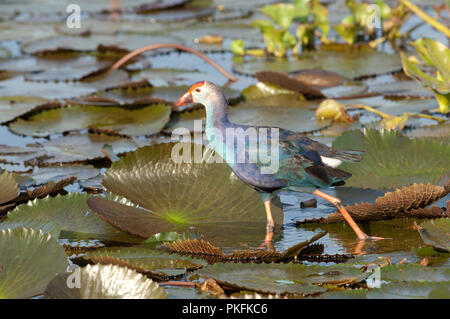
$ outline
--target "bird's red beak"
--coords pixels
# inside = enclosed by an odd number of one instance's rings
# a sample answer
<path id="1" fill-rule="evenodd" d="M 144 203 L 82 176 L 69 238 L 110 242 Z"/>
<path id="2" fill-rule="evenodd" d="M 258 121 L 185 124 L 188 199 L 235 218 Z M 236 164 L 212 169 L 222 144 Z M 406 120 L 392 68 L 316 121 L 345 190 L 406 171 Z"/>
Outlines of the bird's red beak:
<path id="1" fill-rule="evenodd" d="M 181 96 L 177 103 L 177 106 L 182 106 L 186 105 L 194 103 L 193 102 L 193 98 L 191 93 L 190 90 L 185 93 L 185 94 Z"/>
<path id="2" fill-rule="evenodd" d="M 177 103 L 177 105 L 178 107 L 194 103 L 192 94 L 190 93 L 194 90 L 203 86 L 206 82 L 207 81 L 196 82 L 183 96 L 181 96 Z"/>

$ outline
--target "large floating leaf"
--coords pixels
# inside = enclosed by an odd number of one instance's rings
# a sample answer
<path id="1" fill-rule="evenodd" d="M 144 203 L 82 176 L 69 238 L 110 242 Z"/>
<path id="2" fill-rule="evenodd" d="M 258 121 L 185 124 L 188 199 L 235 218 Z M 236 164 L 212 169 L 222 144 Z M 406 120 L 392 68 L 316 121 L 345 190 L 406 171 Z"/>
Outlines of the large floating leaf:
<path id="1" fill-rule="evenodd" d="M 264 97 L 260 95 L 261 91 L 255 92 L 251 86 L 243 92 L 249 100 L 228 108 L 230 122 L 240 124 L 262 126 L 266 125 L 284 128 L 298 132 L 309 132 L 319 130 L 329 126 L 332 122 L 331 120 L 315 121 L 315 110 L 317 103 L 308 101 L 300 100 L 298 95 L 292 94 L 286 94 L 278 95 L 272 92 Z M 204 109 L 189 110 L 174 115 L 165 130 L 172 131 L 177 128 L 185 128 L 193 132 L 200 132 L 204 125 L 196 127 L 194 121 L 204 120 L 206 116 Z"/>
<path id="2" fill-rule="evenodd" d="M 440 268 L 426 267 L 421 265 L 413 264 L 408 264 L 404 265 L 401 264 L 397 265 L 389 265 L 381 268 L 381 278 L 384 280 L 396 282 L 410 281 L 425 282 L 450 282 L 450 273 L 449 269 L 445 268 Z"/>
<path id="3" fill-rule="evenodd" d="M 38 185 L 46 183 L 52 181 L 59 181 L 69 176 L 76 176 L 78 181 L 82 181 L 98 176 L 101 170 L 96 168 L 91 165 L 78 165 L 74 164 L 72 165 L 68 165 L 52 167 L 35 167 L 33 173 L 27 173 L 26 176 L 32 179 L 30 183 L 34 185 Z"/>
<path id="4" fill-rule="evenodd" d="M 42 98 L 36 97 L 12 96 L 2 96 L 0 99 L 0 123 L 4 123 L 13 120 L 17 117 L 32 110 L 37 106 L 48 102 L 48 100 Z"/>
<path id="5" fill-rule="evenodd" d="M 266 125 L 288 129 L 297 132 L 309 132 L 323 129 L 331 124 L 332 120 L 318 121 L 315 120 L 315 111 L 317 104 L 313 102 L 309 102 L 300 100 L 294 95 L 282 95 L 280 96 L 272 96 L 261 99 L 257 99 L 241 103 L 229 109 L 229 117 L 231 122 L 239 124 L 262 126 Z"/>
<path id="6" fill-rule="evenodd" d="M 355 163 L 344 163 L 339 168 L 352 173 L 352 177 L 346 181 L 346 185 L 363 188 L 382 189 L 391 189 L 415 183 L 438 183 L 450 172 L 447 160 L 450 156 L 450 145 L 424 139 L 410 139 L 396 132 L 390 131 L 380 132 L 371 128 L 363 133 L 359 131 L 349 131 L 344 133 L 333 142 L 333 147 L 340 149 L 350 149 L 364 151 L 362 162 Z"/>
<path id="7" fill-rule="evenodd" d="M 437 220 L 430 220 L 425 222 L 421 224 L 419 228 L 419 232 L 425 244 L 430 245 L 439 250 L 450 252 L 450 218 L 442 218 Z"/>
<path id="8" fill-rule="evenodd" d="M 112 64 L 112 60 L 101 59 L 91 56 L 74 57 L 51 59 L 45 59 L 33 57 L 29 57 L 20 59 L 13 59 L 0 62 L 0 70 L 6 70 L 10 71 L 30 73 L 25 75 L 25 79 L 29 81 L 56 81 L 83 80 L 93 75 L 106 71 L 106 68 Z"/>
<path id="9" fill-rule="evenodd" d="M 318 69 L 335 72 L 347 78 L 358 78 L 362 76 L 384 74 L 402 69 L 400 58 L 396 55 L 386 53 L 377 51 L 354 51 L 350 52 L 330 51 L 326 51 L 322 50 L 317 52 L 303 52 L 300 58 L 292 61 L 272 59 L 273 60 L 259 59 L 253 59 L 234 64 L 233 69 L 237 72 L 249 75 L 253 75 L 257 72 L 262 71 L 278 71 L 288 73 L 292 73 L 300 70 L 309 69 Z"/>
<path id="10" fill-rule="evenodd" d="M 203 150 L 202 145 L 167 143 L 141 148 L 116 162 L 112 166 L 105 174 L 103 185 L 111 192 L 125 197 L 144 208 L 152 211 L 152 213 L 142 209 L 110 202 L 97 198 L 92 198 L 87 202 L 93 211 L 118 227 L 144 237 L 148 237 L 155 233 L 196 226 L 199 231 L 210 229 L 220 229 L 223 234 L 235 234 L 248 235 L 252 233 L 265 233 L 266 218 L 262 201 L 257 193 L 234 177 L 226 164 L 184 163 L 177 164 L 172 161 L 171 157 L 172 148 L 176 145 L 199 155 L 201 161 Z M 282 212 L 274 205 L 274 216 L 276 225 L 282 225 Z M 246 233 L 242 229 L 253 230 Z"/>
<path id="11" fill-rule="evenodd" d="M 17 198 L 17 197 L 19 193 L 19 189 L 16 181 L 13 175 L 7 171 L 3 171 L 2 174 L 0 171 L 0 183 L 2 190 L 0 193 L 0 204 L 3 204 L 11 201 Z"/>
<path id="12" fill-rule="evenodd" d="M 0 298 L 26 298 L 35 296 L 43 293 L 48 283 L 59 273 L 63 273 L 66 269 L 67 265 L 66 256 L 64 250 L 52 236 L 38 231 L 22 228 L 10 230 L 2 230 L 0 233 L 0 263 L 1 267 L 0 276 Z"/>
<path id="13" fill-rule="evenodd" d="M 119 247 L 115 248 L 106 248 L 89 252 L 81 258 L 85 261 L 97 264 L 106 264 L 110 263 L 126 265 L 128 268 L 133 269 L 152 278 L 167 280 L 172 274 L 181 275 L 190 270 L 195 270 L 201 268 L 206 262 L 185 256 L 170 254 L 154 249 L 143 246 L 134 246 L 136 247 L 124 248 Z"/>
<path id="14" fill-rule="evenodd" d="M 18 134 L 36 136 L 47 136 L 52 134 L 95 127 L 95 128 L 108 129 L 127 135 L 135 136 L 142 135 L 149 135 L 157 133 L 162 129 L 169 120 L 171 110 L 170 106 L 162 104 L 157 104 L 134 110 L 129 110 L 117 107 L 79 106 L 75 105 L 46 111 L 36 114 L 25 120 L 19 119 L 9 125 L 9 129 Z"/>
<path id="15" fill-rule="evenodd" d="M 367 298 L 372 299 L 422 299 L 426 298 L 435 299 L 450 299 L 449 283 L 417 282 L 407 282 L 403 283 L 383 284 L 380 288 L 376 288 L 371 290 L 367 293 Z"/>
<path id="16" fill-rule="evenodd" d="M 105 144 L 111 145 L 115 154 L 119 154 L 131 151 L 146 143 L 140 140 L 102 134 L 69 134 L 58 138 L 36 144 L 29 145 L 25 147 L 16 147 L 0 146 L 0 159 L 4 159 L 7 163 L 20 163 L 25 162 L 29 165 L 39 165 L 59 163 L 71 163 L 97 159 L 105 158 L 105 154 L 101 152 Z"/>
<path id="17" fill-rule="evenodd" d="M 0 229 L 23 227 L 35 229 L 40 229 L 49 232 L 58 237 L 60 231 L 91 234 L 96 234 L 96 238 L 111 239 L 118 238 L 122 235 L 120 230 L 103 221 L 97 216 L 89 211 L 86 202 L 90 195 L 77 193 L 71 193 L 65 196 L 49 197 L 39 200 L 35 200 L 19 206 L 9 213 L 5 221 L 0 224 Z"/>
<path id="18" fill-rule="evenodd" d="M 343 285 L 357 283 L 364 280 L 371 273 L 364 273 L 356 267 L 340 265 L 330 266 L 319 266 L 317 265 L 309 266 L 301 264 L 277 264 L 273 263 L 267 264 L 235 264 L 227 263 L 225 264 L 217 264 L 202 269 L 198 271 L 199 275 L 212 278 L 222 284 L 245 290 L 250 290 L 264 293 L 289 294 L 310 294 L 322 291 L 319 287 L 310 286 L 310 284 L 324 284 Z"/>
<path id="19" fill-rule="evenodd" d="M 69 288 L 67 282 L 71 280 L 70 275 L 60 275 L 56 277 L 50 282 L 45 291 L 46 296 L 53 299 L 116 299 L 164 299 L 168 298 L 167 293 L 156 283 L 133 270 L 127 268 L 114 265 L 89 265 L 79 270 L 80 275 L 79 288 Z"/>

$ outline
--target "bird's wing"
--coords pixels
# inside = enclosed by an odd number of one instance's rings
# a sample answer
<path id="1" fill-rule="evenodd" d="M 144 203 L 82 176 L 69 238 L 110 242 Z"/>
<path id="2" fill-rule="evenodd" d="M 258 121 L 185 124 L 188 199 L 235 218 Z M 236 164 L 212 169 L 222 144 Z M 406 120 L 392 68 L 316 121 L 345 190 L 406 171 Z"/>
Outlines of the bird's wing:
<path id="1" fill-rule="evenodd" d="M 300 134 L 288 131 L 284 132 L 286 141 L 289 141 L 290 143 L 298 148 L 301 153 L 304 149 L 308 152 L 314 152 L 318 154 L 321 158 L 324 163 L 327 158 L 327 165 L 334 166 L 329 164 L 334 159 L 343 162 L 356 162 L 361 160 L 361 156 L 362 152 L 355 150 L 339 150 L 320 143 Z"/>

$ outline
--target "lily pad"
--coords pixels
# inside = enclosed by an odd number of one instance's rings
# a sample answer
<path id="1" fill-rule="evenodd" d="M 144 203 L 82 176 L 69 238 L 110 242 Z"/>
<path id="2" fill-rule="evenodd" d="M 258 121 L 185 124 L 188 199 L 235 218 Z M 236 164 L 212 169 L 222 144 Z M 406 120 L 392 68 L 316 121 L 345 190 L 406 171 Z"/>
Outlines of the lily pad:
<path id="1" fill-rule="evenodd" d="M 96 52 L 99 50 L 99 46 L 116 48 L 115 50 L 123 49 L 122 55 L 128 51 L 134 50 L 146 45 L 169 42 L 174 42 L 176 39 L 167 35 L 165 36 L 155 34 L 151 36 L 137 34 L 101 35 L 94 35 L 85 37 L 67 36 L 58 36 L 40 40 L 24 43 L 22 47 L 23 51 L 28 54 L 40 55 L 52 53 L 56 53 L 60 51 L 85 52 Z"/>
<path id="2" fill-rule="evenodd" d="M 12 96 L 2 96 L 0 99 L 0 123 L 5 123 L 15 119 L 19 116 L 24 114 L 30 111 L 38 106 L 48 102 L 48 100 L 42 98 L 36 97 Z"/>
<path id="3" fill-rule="evenodd" d="M 0 264 L 2 267 L 0 273 L 0 298 L 8 299 L 11 298 L 27 298 L 39 295 L 43 293 L 47 285 L 52 279 L 56 275 L 65 271 L 67 266 L 66 256 L 64 250 L 50 234 L 46 234 L 40 231 L 22 228 L 17 228 L 0 231 Z"/>
<path id="4" fill-rule="evenodd" d="M 325 291 L 319 287 L 310 285 L 314 284 L 325 284 L 342 285 L 358 283 L 364 280 L 370 273 L 364 273 L 356 267 L 340 265 L 330 266 L 323 266 L 313 265 L 309 266 L 301 264 L 277 264 L 273 263 L 267 264 L 217 264 L 198 270 L 200 276 L 213 278 L 221 284 L 234 287 L 243 290 L 249 290 L 262 293 L 293 294 L 306 295 Z"/>
<path id="5" fill-rule="evenodd" d="M 402 69 L 401 60 L 397 55 L 389 54 L 378 51 L 356 51 L 347 52 L 322 50 L 317 52 L 304 52 L 299 59 L 290 61 L 274 59 L 271 60 L 254 58 L 233 64 L 233 70 L 241 74 L 252 75 L 260 71 L 276 71 L 288 73 L 292 73 L 307 69 L 316 69 L 329 71 L 337 73 L 342 76 L 353 79 L 371 75 L 377 75 L 389 73 Z"/>
<path id="6" fill-rule="evenodd" d="M 17 59 L 4 60 L 0 62 L 0 70 L 6 70 L 14 72 L 20 72 L 29 73 L 25 75 L 25 79 L 29 81 L 71 81 L 82 80 L 102 71 L 106 71 L 106 68 L 112 64 L 113 60 L 101 59 L 91 56 L 81 56 L 79 57 L 72 57 L 53 59 L 46 59 L 34 57 L 29 57 Z"/>
<path id="7" fill-rule="evenodd" d="M 228 234 L 227 238 L 233 234 L 240 234 L 246 236 L 252 234 L 265 233 L 266 218 L 262 201 L 256 191 L 248 187 L 233 176 L 228 165 L 220 163 L 209 164 L 201 163 L 204 148 L 200 145 L 181 143 L 168 143 L 149 146 L 128 154 L 119 161 L 112 164 L 105 174 L 103 185 L 111 192 L 125 197 L 146 210 L 105 201 L 99 198 L 91 198 L 88 202 L 89 206 L 94 212 L 121 229 L 128 231 L 146 238 L 155 233 L 194 227 L 199 231 L 204 231 L 208 232 L 220 230 L 221 234 Z M 171 157 L 171 153 L 179 151 L 179 146 L 200 156 L 200 163 L 175 163 Z M 274 205 L 273 210 L 276 227 L 282 225 L 283 213 Z M 247 233 L 242 231 L 248 229 Z"/>
<path id="8" fill-rule="evenodd" d="M 68 274 L 60 275 L 56 277 L 50 282 L 45 291 L 45 296 L 52 299 L 68 299 L 66 298 L 83 299 L 164 299 L 168 298 L 167 292 L 156 283 L 133 270 L 127 268 L 114 265 L 89 265 L 79 270 L 80 277 L 79 288 L 69 288 L 67 282 L 71 279 Z"/>
<path id="9" fill-rule="evenodd" d="M 450 299 L 449 283 L 414 282 L 406 282 L 404 283 L 398 283 L 383 285 L 379 288 L 373 289 L 367 293 L 367 298 L 372 299 L 422 299 L 426 298 L 437 299 Z"/>
<path id="10" fill-rule="evenodd" d="M 352 173 L 352 177 L 346 181 L 346 186 L 376 189 L 391 189 L 415 183 L 430 183 L 437 184 L 450 172 L 447 159 L 450 155 L 450 145 L 425 139 L 411 139 L 393 131 L 385 131 L 381 132 L 370 128 L 363 133 L 357 130 L 345 132 L 333 141 L 333 147 L 340 149 L 350 149 L 364 151 L 362 162 L 355 163 L 343 163 L 339 168 Z"/>
<path id="11" fill-rule="evenodd" d="M 311 102 L 300 100 L 294 95 L 282 95 L 278 96 L 273 96 L 260 99 L 243 102 L 229 109 L 229 118 L 232 123 L 261 126 L 270 126 L 279 127 L 297 132 L 310 132 L 319 130 L 331 125 L 333 120 L 315 121 L 315 110 L 317 106 L 318 102 Z"/>
<path id="12" fill-rule="evenodd" d="M 33 172 L 25 174 L 32 179 L 28 184 L 39 185 L 52 181 L 56 182 L 64 178 L 71 176 L 76 176 L 78 181 L 83 181 L 95 177 L 100 174 L 100 169 L 95 168 L 91 165 L 63 165 L 65 166 L 49 167 L 35 167 Z"/>
<path id="13" fill-rule="evenodd" d="M 12 174 L 7 171 L 5 171 L 0 174 L 0 184 L 2 188 L 2 190 L 0 193 L 0 204 L 3 204 L 11 201 L 17 198 L 19 194 L 19 189 L 16 180 Z"/>
<path id="14" fill-rule="evenodd" d="M 165 125 L 169 120 L 171 109 L 170 105 L 158 104 L 154 104 L 140 109 L 130 110 L 124 108 L 114 107 L 85 106 L 71 105 L 65 107 L 41 112 L 26 119 L 18 119 L 9 125 L 10 130 L 18 134 L 43 137 L 51 134 L 84 129 L 94 127 L 104 129 L 109 129 L 129 136 L 148 135 L 158 133 Z"/>
<path id="15" fill-rule="evenodd" d="M 413 281 L 418 282 L 450 282 L 450 273 L 449 269 L 443 268 L 430 267 L 426 267 L 421 265 L 413 264 L 408 264 L 404 265 L 398 264 L 400 265 L 389 265 L 381 268 L 381 278 L 384 280 L 395 282 Z"/>
<path id="16" fill-rule="evenodd" d="M 57 239 L 60 231 L 91 234 L 96 234 L 96 238 L 109 239 L 119 238 L 122 235 L 120 230 L 103 221 L 97 216 L 89 212 L 86 202 L 90 195 L 77 193 L 69 193 L 68 195 L 52 197 L 47 197 L 42 199 L 31 201 L 25 204 L 17 206 L 13 211 L 9 212 L 5 221 L 0 224 L 0 229 L 23 227 L 35 229 L 40 229 L 45 232 L 51 232 Z"/>
<path id="17" fill-rule="evenodd" d="M 421 224 L 419 232 L 425 244 L 430 245 L 439 250 L 450 252 L 450 218 L 442 218 L 440 219 L 427 221 Z"/>
<path id="18" fill-rule="evenodd" d="M 61 163 L 74 163 L 97 159 L 106 158 L 102 150 L 105 144 L 111 145 L 115 154 L 120 154 L 131 151 L 145 144 L 145 141 L 103 134 L 69 134 L 64 136 L 37 144 L 32 144 L 25 147 L 0 147 L 0 158 L 9 163 L 26 163 L 26 165 L 43 165 Z"/>

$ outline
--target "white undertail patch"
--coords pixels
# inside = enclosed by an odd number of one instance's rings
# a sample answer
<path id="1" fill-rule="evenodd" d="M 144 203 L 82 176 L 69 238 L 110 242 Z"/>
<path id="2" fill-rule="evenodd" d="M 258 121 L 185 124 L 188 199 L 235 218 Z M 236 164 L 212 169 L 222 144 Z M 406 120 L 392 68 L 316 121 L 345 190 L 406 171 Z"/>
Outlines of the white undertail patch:
<path id="1" fill-rule="evenodd" d="M 329 166 L 335 168 L 342 164 L 343 161 L 336 158 L 321 156 L 320 156 L 322 161 L 324 164 Z"/>

